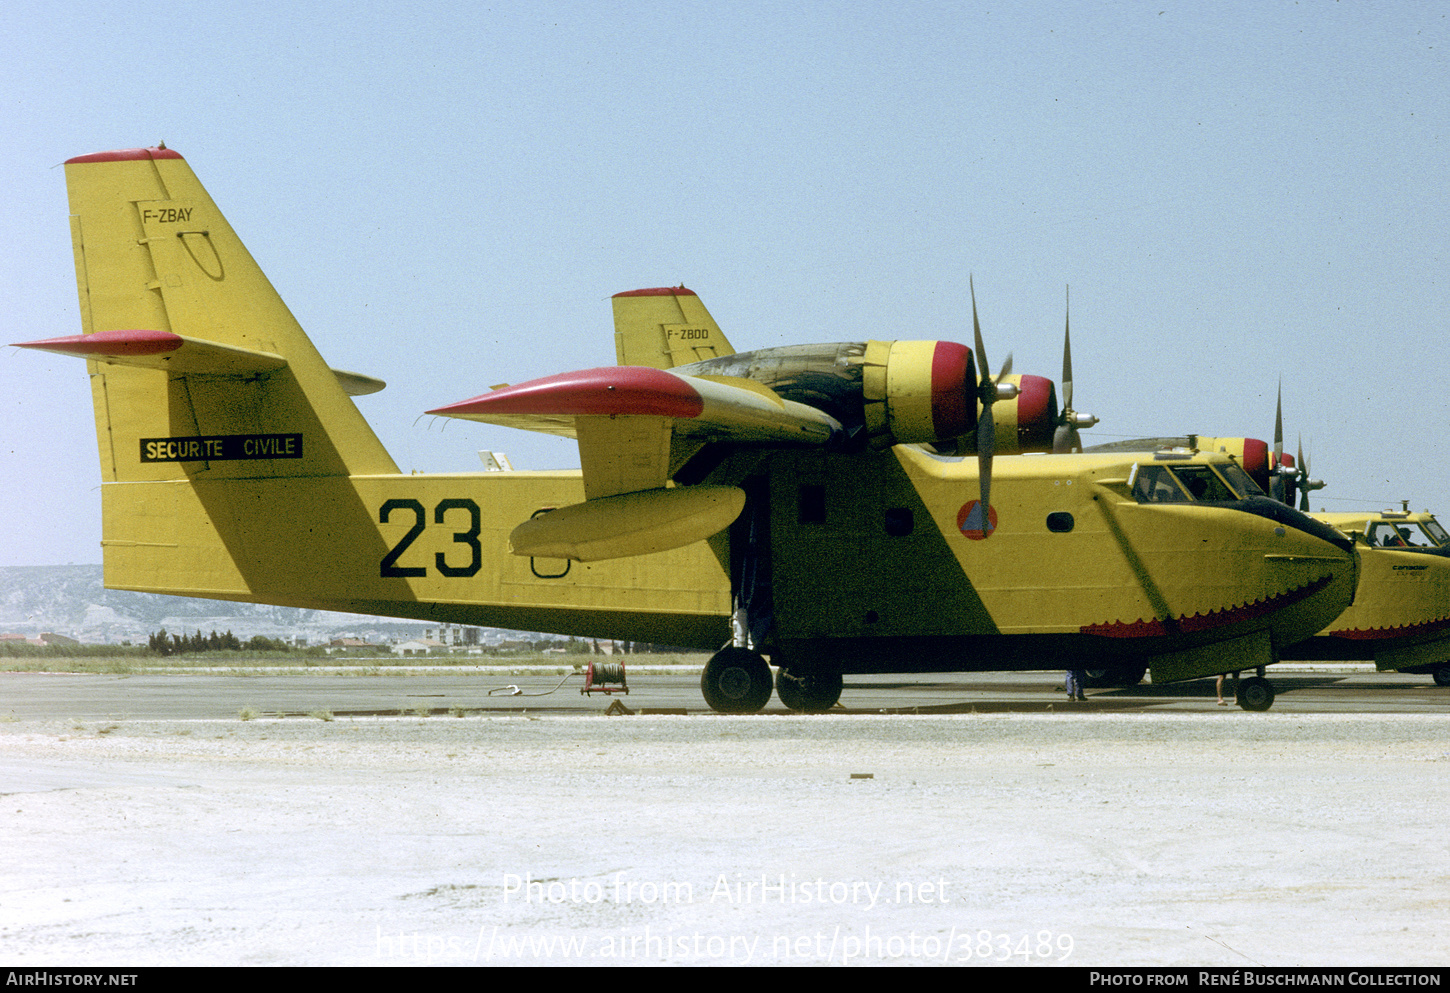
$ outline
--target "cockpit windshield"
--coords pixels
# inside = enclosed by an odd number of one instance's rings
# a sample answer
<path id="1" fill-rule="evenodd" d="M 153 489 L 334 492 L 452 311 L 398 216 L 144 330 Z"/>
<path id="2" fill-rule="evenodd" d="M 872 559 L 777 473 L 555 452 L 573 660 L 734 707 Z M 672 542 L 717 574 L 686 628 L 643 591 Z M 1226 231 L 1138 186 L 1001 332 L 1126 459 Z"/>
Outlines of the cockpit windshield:
<path id="1" fill-rule="evenodd" d="M 1220 503 L 1238 501 L 1244 496 L 1261 495 L 1261 491 L 1237 465 L 1230 463 L 1217 466 L 1202 464 L 1185 463 L 1177 465 L 1140 465 L 1136 467 L 1132 488 L 1134 498 L 1141 503 L 1197 502 Z M 1226 482 L 1214 469 L 1221 469 L 1230 482 Z"/>
<path id="2" fill-rule="evenodd" d="M 1407 548 L 1434 548 L 1450 544 L 1450 537 L 1438 523 L 1432 519 L 1424 523 L 1383 521 L 1372 521 L 1367 528 L 1367 538 L 1370 545 L 1376 547 Z"/>
<path id="3" fill-rule="evenodd" d="M 1258 496 L 1265 495 L 1262 489 L 1238 463 L 1229 463 L 1221 464 L 1216 467 L 1225 478 L 1229 484 L 1241 497 Z"/>

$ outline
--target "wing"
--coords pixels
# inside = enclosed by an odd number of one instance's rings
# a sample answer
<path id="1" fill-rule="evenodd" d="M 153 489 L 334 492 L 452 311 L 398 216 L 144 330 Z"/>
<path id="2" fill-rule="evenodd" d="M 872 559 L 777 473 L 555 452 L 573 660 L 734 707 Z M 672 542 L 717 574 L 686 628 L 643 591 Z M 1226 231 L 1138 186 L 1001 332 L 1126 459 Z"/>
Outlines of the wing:
<path id="1" fill-rule="evenodd" d="M 662 551 L 709 537 L 728 526 L 744 506 L 744 492 L 732 486 L 667 487 L 673 469 L 707 442 L 827 445 L 842 432 L 837 420 L 812 407 L 783 399 L 759 383 L 730 377 L 688 376 L 650 367 L 616 366 L 565 373 L 499 389 L 428 413 L 573 437 L 578 439 L 586 501 L 520 524 L 510 536 L 514 554 L 560 556 L 586 561 Z"/>
<path id="2" fill-rule="evenodd" d="M 587 499 L 663 487 L 669 477 L 672 452 L 714 441 L 749 443 L 827 445 L 841 432 L 841 425 L 832 417 L 810 406 L 783 399 L 759 383 L 732 377 L 698 377 L 638 365 L 586 369 L 501 388 L 472 399 L 435 409 L 428 413 L 578 438 Z"/>

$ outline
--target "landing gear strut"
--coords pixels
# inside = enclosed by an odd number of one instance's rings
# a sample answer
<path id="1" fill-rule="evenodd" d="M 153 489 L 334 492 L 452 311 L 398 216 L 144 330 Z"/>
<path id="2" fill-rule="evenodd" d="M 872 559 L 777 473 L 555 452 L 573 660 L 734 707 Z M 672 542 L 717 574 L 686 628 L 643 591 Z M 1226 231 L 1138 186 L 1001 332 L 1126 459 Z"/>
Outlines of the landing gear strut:
<path id="1" fill-rule="evenodd" d="M 718 651 L 706 664 L 701 677 L 701 689 L 707 703 L 714 711 L 730 714 L 745 714 L 757 712 L 769 701 L 772 691 L 772 680 L 769 668 L 763 657 L 750 649 L 731 646 Z"/>
<path id="2" fill-rule="evenodd" d="M 791 710 L 812 713 L 819 713 L 831 709 L 839 699 L 843 684 L 841 672 L 833 670 L 812 670 L 792 671 L 783 667 L 778 670 L 776 681 L 776 692 L 781 702 Z"/>

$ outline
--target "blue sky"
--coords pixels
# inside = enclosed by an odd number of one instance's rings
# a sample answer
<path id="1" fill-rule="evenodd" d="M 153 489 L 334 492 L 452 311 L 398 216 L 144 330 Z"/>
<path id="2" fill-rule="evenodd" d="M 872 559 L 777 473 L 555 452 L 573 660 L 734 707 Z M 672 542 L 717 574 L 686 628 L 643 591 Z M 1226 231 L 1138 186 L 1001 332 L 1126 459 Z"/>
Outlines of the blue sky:
<path id="1" fill-rule="evenodd" d="M 1072 285 L 1076 405 L 1102 417 L 1091 441 L 1165 433 L 1272 436 L 1275 391 L 1282 376 L 1289 449 L 1301 433 L 1329 510 L 1391 504 L 1450 509 L 1444 327 L 1449 304 L 1446 124 L 1450 101 L 1450 7 L 1407 2 L 1060 3 L 557 3 L 497 4 L 23 3 L 0 15 L 9 43 L 1 78 L 4 210 L 0 214 L 0 283 L 8 342 L 79 332 L 61 161 L 78 154 L 165 142 L 185 156 L 331 364 L 386 378 L 388 390 L 357 402 L 405 472 L 474 470 L 479 448 L 506 450 L 520 469 L 578 465 L 571 441 L 419 415 L 503 383 L 614 362 L 609 295 L 625 289 L 683 283 L 698 292 L 737 348 L 875 338 L 970 338 L 969 273 L 994 364 L 1012 350 L 1017 371 L 1059 376 L 1064 286 Z M 0 352 L 0 512 L 7 523 L 0 566 L 99 561 L 99 476 L 85 369 L 75 361 L 7 348 Z"/>

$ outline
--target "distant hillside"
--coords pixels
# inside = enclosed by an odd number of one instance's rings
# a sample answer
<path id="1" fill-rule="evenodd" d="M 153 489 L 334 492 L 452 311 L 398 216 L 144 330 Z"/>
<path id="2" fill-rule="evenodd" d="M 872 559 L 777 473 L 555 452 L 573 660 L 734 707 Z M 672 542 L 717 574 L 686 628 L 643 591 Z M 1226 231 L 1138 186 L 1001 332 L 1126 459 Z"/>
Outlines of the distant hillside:
<path id="1" fill-rule="evenodd" d="M 0 632 L 32 636 L 51 631 L 89 643 L 145 642 L 149 634 L 163 628 L 172 633 L 231 631 L 243 640 L 259 633 L 268 637 L 291 637 L 303 635 L 313 642 L 334 637 L 348 636 L 372 639 L 417 637 L 426 625 L 416 622 L 334 612 L 168 596 L 103 589 L 101 565 L 71 565 L 28 567 L 0 567 Z"/>

